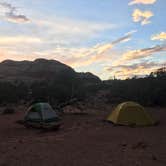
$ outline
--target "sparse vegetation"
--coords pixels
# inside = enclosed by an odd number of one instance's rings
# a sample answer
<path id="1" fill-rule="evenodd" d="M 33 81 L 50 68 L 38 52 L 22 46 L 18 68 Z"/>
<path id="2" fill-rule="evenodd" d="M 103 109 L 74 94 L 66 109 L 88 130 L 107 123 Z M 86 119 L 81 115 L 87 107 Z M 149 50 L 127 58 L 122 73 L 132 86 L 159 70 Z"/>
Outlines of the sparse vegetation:
<path id="1" fill-rule="evenodd" d="M 144 105 L 150 106 L 153 105 L 157 105 L 162 106 L 166 105 L 166 68 L 161 68 L 156 71 L 152 73 L 150 73 L 150 75 L 144 78 L 134 78 L 123 80 L 109 80 L 104 82 L 104 84 L 103 89 L 107 89 L 109 92 L 107 95 L 108 102 L 115 102 L 115 103 L 124 101 L 129 100 L 136 101 Z"/>
<path id="2" fill-rule="evenodd" d="M 55 61 L 37 60 L 39 61 L 34 61 L 40 66 L 46 63 L 53 65 L 49 72 L 49 73 L 53 70 L 57 69 L 57 72 L 52 73 L 51 77 L 47 78 L 47 72 L 43 75 L 42 79 L 27 82 L 23 80 L 6 81 L 0 82 L 0 104 L 16 103 L 25 102 L 30 102 L 43 101 L 51 103 L 53 105 L 57 105 L 65 102 L 75 98 L 79 100 L 84 100 L 90 97 L 95 99 L 97 93 L 102 90 L 106 94 L 103 97 L 103 101 L 107 101 L 109 103 L 117 103 L 129 100 L 135 101 L 147 106 L 156 105 L 162 106 L 166 105 L 166 68 L 161 68 L 154 72 L 149 74 L 146 78 L 140 78 L 134 77 L 129 79 L 123 80 L 114 79 L 105 81 L 102 81 L 97 77 L 90 73 L 78 73 L 73 70 L 65 65 Z M 31 75 L 26 70 L 27 75 L 27 79 L 31 78 L 32 79 L 35 74 L 35 78 L 41 74 L 40 71 L 36 65 L 34 71 L 30 71 Z M 61 70 L 60 71 L 55 67 L 57 64 L 61 66 Z M 17 75 L 14 77 L 17 78 Z M 20 72 L 18 75 L 20 76 Z"/>

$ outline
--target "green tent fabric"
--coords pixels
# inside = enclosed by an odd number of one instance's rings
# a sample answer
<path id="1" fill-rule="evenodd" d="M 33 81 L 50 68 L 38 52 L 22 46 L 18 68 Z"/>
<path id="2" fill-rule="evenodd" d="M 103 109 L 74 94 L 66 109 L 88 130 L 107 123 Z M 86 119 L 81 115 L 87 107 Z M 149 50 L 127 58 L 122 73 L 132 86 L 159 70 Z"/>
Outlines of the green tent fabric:
<path id="1" fill-rule="evenodd" d="M 24 119 L 26 124 L 30 125 L 34 127 L 40 127 L 47 128 L 55 126 L 58 124 L 59 124 L 59 116 L 57 114 L 48 103 L 37 103 L 35 104 L 34 104 L 28 108 L 27 114 L 26 114 Z"/>
<path id="2" fill-rule="evenodd" d="M 143 126 L 147 126 L 154 125 L 155 123 L 155 122 L 150 115 L 150 114 L 145 111 L 144 107 L 139 104 L 138 103 L 129 101 L 130 102 L 125 102 L 118 105 L 112 112 L 108 117 L 107 120 L 113 122 L 114 124 L 125 125 L 130 125 Z"/>

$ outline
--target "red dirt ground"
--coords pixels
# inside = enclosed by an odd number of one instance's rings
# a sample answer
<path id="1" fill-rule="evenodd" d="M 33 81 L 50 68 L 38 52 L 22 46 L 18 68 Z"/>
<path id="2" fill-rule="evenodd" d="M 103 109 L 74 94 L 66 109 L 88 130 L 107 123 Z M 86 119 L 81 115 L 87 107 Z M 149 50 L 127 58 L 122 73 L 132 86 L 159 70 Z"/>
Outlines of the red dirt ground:
<path id="1" fill-rule="evenodd" d="M 161 122 L 158 126 L 139 128 L 134 128 L 122 126 L 116 126 L 102 121 L 108 114 L 112 108 L 111 106 L 106 106 L 105 109 L 97 110 L 87 109 L 88 114 L 79 115 L 68 113 L 64 114 L 63 119 L 63 126 L 57 131 L 44 132 L 40 130 L 28 129 L 14 122 L 23 118 L 25 112 L 22 110 L 18 110 L 15 114 L 7 115 L 0 115 L 0 166 L 166 166 L 166 109 L 162 108 L 147 108 L 147 110 L 151 112 L 153 116 Z"/>

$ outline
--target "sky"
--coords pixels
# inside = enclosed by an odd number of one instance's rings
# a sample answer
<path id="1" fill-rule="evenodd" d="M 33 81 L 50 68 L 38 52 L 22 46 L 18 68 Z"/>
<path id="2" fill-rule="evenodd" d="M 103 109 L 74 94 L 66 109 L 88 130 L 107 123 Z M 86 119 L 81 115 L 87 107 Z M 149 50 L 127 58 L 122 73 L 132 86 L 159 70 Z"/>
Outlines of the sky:
<path id="1" fill-rule="evenodd" d="M 166 24 L 165 20 L 166 14 L 166 0 L 0 0 L 0 62 L 6 59 L 19 60 L 34 60 L 38 58 L 55 59 L 72 67 L 79 72 L 91 72 L 97 75 L 102 79 L 118 78 L 123 79 L 137 75 L 139 77 L 144 76 L 157 69 L 166 66 Z"/>

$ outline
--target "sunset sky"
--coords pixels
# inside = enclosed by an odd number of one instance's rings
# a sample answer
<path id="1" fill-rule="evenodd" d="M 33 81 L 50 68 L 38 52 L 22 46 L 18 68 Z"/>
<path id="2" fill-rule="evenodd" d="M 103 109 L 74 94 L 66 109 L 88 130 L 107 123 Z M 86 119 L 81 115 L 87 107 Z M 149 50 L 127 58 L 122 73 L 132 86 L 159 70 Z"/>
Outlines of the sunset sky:
<path id="1" fill-rule="evenodd" d="M 21 60 L 32 60 L 40 58 L 54 59 L 69 65 L 79 72 L 91 72 L 97 75 L 102 79 L 107 79 L 115 76 L 122 79 L 136 75 L 143 76 L 160 67 L 166 66 L 166 0 L 0 0 L 0 62 L 6 59 Z"/>

